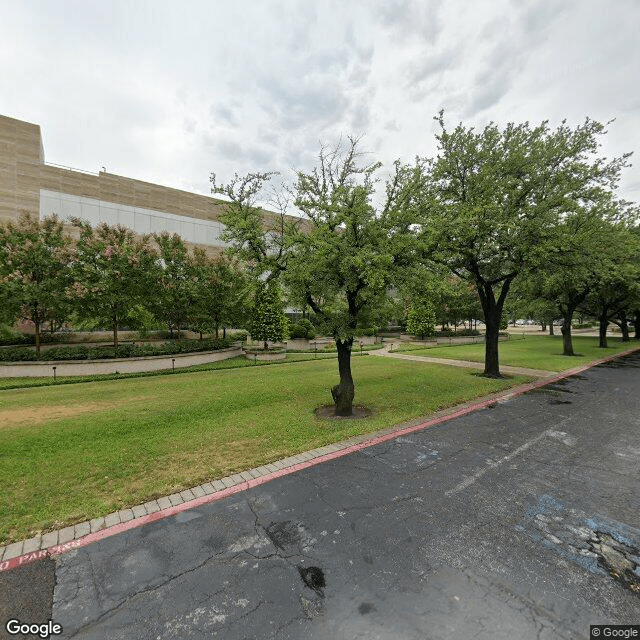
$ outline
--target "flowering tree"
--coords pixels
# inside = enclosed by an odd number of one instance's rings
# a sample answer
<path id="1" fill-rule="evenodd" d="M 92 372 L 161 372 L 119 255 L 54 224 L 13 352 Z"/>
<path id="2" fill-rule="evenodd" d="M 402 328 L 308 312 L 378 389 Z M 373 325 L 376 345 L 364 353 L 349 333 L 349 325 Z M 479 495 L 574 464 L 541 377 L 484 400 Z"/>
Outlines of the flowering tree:
<path id="1" fill-rule="evenodd" d="M 217 339 L 220 327 L 234 326 L 238 327 L 243 326 L 247 312 L 247 299 L 249 287 L 247 277 L 234 262 L 227 257 L 223 256 L 211 258 L 201 248 L 194 248 L 193 265 L 195 276 L 195 298 L 192 319 L 192 325 L 201 333 L 214 331 Z"/>
<path id="2" fill-rule="evenodd" d="M 187 249 L 181 237 L 177 234 L 171 234 L 166 231 L 160 234 L 154 234 L 154 239 L 159 249 L 159 258 L 156 265 L 155 273 L 157 285 L 155 289 L 157 294 L 151 302 L 151 307 L 156 318 L 166 321 L 172 336 L 174 327 L 179 332 L 181 327 L 192 313 L 196 297 L 196 287 L 194 262 Z"/>
<path id="3" fill-rule="evenodd" d="M 81 319 L 98 319 L 112 328 L 114 340 L 114 347 L 118 347 L 118 328 L 136 305 L 149 303 L 158 292 L 153 289 L 153 273 L 155 266 L 156 255 L 149 245 L 148 236 L 138 237 L 130 230 L 120 225 L 112 226 L 102 223 L 93 229 L 86 221 L 74 219 L 73 223 L 79 230 L 80 236 L 77 242 L 76 259 L 72 265 L 75 282 L 69 291 L 69 297 L 73 299 L 76 310 Z"/>
<path id="4" fill-rule="evenodd" d="M 65 310 L 65 291 L 70 283 L 70 269 L 71 245 L 70 238 L 64 234 L 62 222 L 55 215 L 43 220 L 35 219 L 24 213 L 16 223 L 10 222 L 0 227 L 0 299 L 7 318 L 14 322 L 17 318 L 33 322 L 35 327 L 36 353 L 40 357 L 41 328 L 44 323 L 60 316 Z"/>

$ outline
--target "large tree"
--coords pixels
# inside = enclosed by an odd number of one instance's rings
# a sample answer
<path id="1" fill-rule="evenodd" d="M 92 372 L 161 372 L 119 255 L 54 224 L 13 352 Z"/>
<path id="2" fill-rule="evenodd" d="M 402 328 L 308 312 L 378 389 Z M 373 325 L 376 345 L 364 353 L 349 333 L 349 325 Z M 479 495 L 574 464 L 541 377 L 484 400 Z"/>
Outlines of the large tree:
<path id="1" fill-rule="evenodd" d="M 562 318 L 563 355 L 574 356 L 571 331 L 574 313 L 585 305 L 588 297 L 622 266 L 634 260 L 626 226 L 637 218 L 637 211 L 623 202 L 618 202 L 603 194 L 605 198 L 592 206 L 582 207 L 566 215 L 556 229 L 556 250 L 540 268 L 528 274 L 525 281 L 530 296 L 546 304 L 551 304 L 555 315 Z M 625 300 L 632 302 L 625 291 Z"/>
<path id="2" fill-rule="evenodd" d="M 329 149 L 323 148 L 319 155 L 319 164 L 311 173 L 299 172 L 294 189 L 296 207 L 306 216 L 307 228 L 297 233 L 286 276 L 288 283 L 306 302 L 320 320 L 331 330 L 337 349 L 340 381 L 332 389 L 336 415 L 351 416 L 355 390 L 351 367 L 351 351 L 358 328 L 376 324 L 378 314 L 384 309 L 389 287 L 393 283 L 396 269 L 410 261 L 410 222 L 413 218 L 413 182 L 416 173 L 396 162 L 394 174 L 387 184 L 386 196 L 379 210 L 374 205 L 374 174 L 381 167 L 379 163 L 363 164 L 355 139 L 349 139 L 348 145 Z"/>
<path id="3" fill-rule="evenodd" d="M 499 377 L 498 339 L 504 304 L 513 281 L 528 270 L 539 268 L 557 249 L 557 227 L 565 214 L 614 187 L 627 156 L 608 161 L 597 157 L 598 139 L 606 132 L 603 125 L 589 119 L 572 130 L 565 122 L 552 131 L 546 121 L 533 128 L 528 124 L 508 124 L 502 130 L 492 122 L 479 132 L 460 124 L 452 131 L 447 130 L 442 111 L 437 118 L 440 130 L 436 137 L 438 148 L 437 158 L 422 162 L 426 180 L 424 217 L 422 221 L 423 241 L 436 259 L 447 266 L 459 277 L 474 284 L 482 304 L 486 329 L 485 376 Z"/>
<path id="4" fill-rule="evenodd" d="M 347 416 L 352 414 L 355 387 L 351 369 L 351 351 L 358 329 L 374 325 L 385 305 L 388 290 L 398 265 L 409 261 L 411 252 L 411 223 L 416 216 L 407 214 L 415 204 L 413 181 L 422 177 L 413 170 L 396 163 L 394 174 L 387 184 L 386 195 L 381 209 L 374 207 L 374 174 L 380 167 L 379 163 L 363 164 L 356 139 L 349 139 L 349 143 L 321 149 L 318 166 L 310 173 L 298 171 L 295 184 L 286 191 L 293 194 L 294 204 L 303 217 L 298 219 L 285 217 L 283 205 L 273 219 L 256 208 L 254 201 L 270 174 L 251 174 L 245 178 L 236 178 L 228 187 L 216 187 L 214 192 L 225 194 L 231 201 L 223 221 L 227 226 L 226 237 L 233 242 L 235 253 L 245 259 L 259 278 L 270 280 L 283 272 L 290 297 L 309 305 L 317 319 L 334 337 L 338 354 L 339 383 L 331 389 L 336 415 Z"/>
<path id="5" fill-rule="evenodd" d="M 63 224 L 55 215 L 40 221 L 24 213 L 18 221 L 0 225 L 0 300 L 8 319 L 12 321 L 18 318 L 33 322 L 35 328 L 36 354 L 40 356 L 41 331 L 44 323 L 57 319 L 68 313 L 66 291 L 71 282 L 69 264 L 72 253 L 70 237 L 63 232 Z"/>

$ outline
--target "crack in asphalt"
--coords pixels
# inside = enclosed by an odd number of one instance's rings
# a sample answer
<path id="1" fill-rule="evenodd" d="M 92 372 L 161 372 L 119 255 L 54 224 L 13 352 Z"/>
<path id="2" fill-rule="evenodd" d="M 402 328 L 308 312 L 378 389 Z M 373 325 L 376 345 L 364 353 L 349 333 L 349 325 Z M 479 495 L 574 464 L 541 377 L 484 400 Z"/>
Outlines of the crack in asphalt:
<path id="1" fill-rule="evenodd" d="M 128 596 L 123 600 L 102 613 L 98 617 L 75 630 L 68 638 L 74 638 L 80 633 L 90 629 L 98 625 L 102 620 L 138 598 L 147 594 L 158 590 L 175 580 L 185 575 L 198 570 L 210 562 L 215 558 L 222 555 L 226 551 L 222 551 L 214 554 L 195 566 L 169 577 L 160 583 L 140 590 Z M 97 594 L 98 593 L 95 581 L 95 572 L 92 571 L 92 577 Z M 241 552 L 229 557 L 233 559 L 239 556 Z M 224 589 L 211 594 L 216 595 L 224 591 Z"/>

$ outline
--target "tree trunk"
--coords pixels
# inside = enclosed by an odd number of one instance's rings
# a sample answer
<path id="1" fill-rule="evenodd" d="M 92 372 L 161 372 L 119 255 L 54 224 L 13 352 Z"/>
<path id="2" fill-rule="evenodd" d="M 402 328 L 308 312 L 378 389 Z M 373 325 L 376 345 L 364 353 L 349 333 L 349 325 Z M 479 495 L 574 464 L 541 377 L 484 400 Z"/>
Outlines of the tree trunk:
<path id="1" fill-rule="evenodd" d="M 338 363 L 339 367 L 340 383 L 332 388 L 331 392 L 335 405 L 335 416 L 348 416 L 352 415 L 353 400 L 355 393 L 355 388 L 351 371 L 351 356 L 353 337 L 345 340 L 336 339 L 336 344 L 338 355 Z"/>
<path id="2" fill-rule="evenodd" d="M 561 331 L 563 338 L 563 355 L 568 356 L 573 356 L 575 355 L 572 344 L 571 326 L 572 316 L 572 312 L 563 317 L 563 323 L 561 327 Z"/>
<path id="3" fill-rule="evenodd" d="M 216 323 L 215 326 L 215 338 L 218 339 L 219 337 L 219 323 Z"/>
<path id="4" fill-rule="evenodd" d="M 620 323 L 620 327 L 622 334 L 622 342 L 629 342 L 630 340 L 627 317 L 625 311 L 622 311 L 619 315 Z"/>
<path id="5" fill-rule="evenodd" d="M 224 326 L 223 329 L 223 339 L 226 339 L 226 326 Z"/>
<path id="6" fill-rule="evenodd" d="M 541 329 L 542 331 L 546 331 L 547 325 L 545 324 L 547 323 L 543 321 L 542 323 L 541 321 Z"/>
<path id="7" fill-rule="evenodd" d="M 118 327 L 117 316 L 115 313 L 112 317 L 112 322 L 114 341 L 114 349 L 116 349 L 117 351 L 118 345 Z"/>
<path id="8" fill-rule="evenodd" d="M 550 336 L 554 336 L 554 325 L 552 320 L 549 325 L 549 334 Z"/>
<path id="9" fill-rule="evenodd" d="M 476 280 L 476 286 L 484 313 L 486 330 L 485 337 L 485 364 L 484 375 L 493 378 L 502 378 L 499 369 L 499 356 L 498 349 L 500 325 L 503 307 L 513 277 L 504 279 L 498 300 L 496 301 L 492 285 L 482 280 Z"/>
<path id="10" fill-rule="evenodd" d="M 640 309 L 636 309 L 634 312 L 635 337 L 636 340 L 640 340 Z"/>
<path id="11" fill-rule="evenodd" d="M 496 378 L 502 377 L 499 370 L 499 349 L 498 351 L 500 317 L 494 307 L 489 313 L 485 312 L 485 323 L 486 327 L 485 342 L 485 364 L 484 375 L 489 377 Z"/>
<path id="12" fill-rule="evenodd" d="M 606 332 L 609 323 L 608 321 L 607 314 L 603 313 L 599 319 L 599 348 L 608 348 Z"/>
<path id="13" fill-rule="evenodd" d="M 590 289 L 586 288 L 581 291 L 574 291 L 569 293 L 568 301 L 565 308 L 559 304 L 558 309 L 562 315 L 563 319 L 563 323 L 561 326 L 561 331 L 563 338 L 563 355 L 570 356 L 575 356 L 572 343 L 572 337 L 571 333 L 573 316 L 579 306 L 585 299 Z"/>
<path id="14" fill-rule="evenodd" d="M 36 353 L 37 359 L 40 359 L 40 346 L 41 348 L 40 341 L 41 343 L 40 336 L 40 323 L 37 319 L 35 322 L 34 320 L 35 330 L 35 339 Z"/>

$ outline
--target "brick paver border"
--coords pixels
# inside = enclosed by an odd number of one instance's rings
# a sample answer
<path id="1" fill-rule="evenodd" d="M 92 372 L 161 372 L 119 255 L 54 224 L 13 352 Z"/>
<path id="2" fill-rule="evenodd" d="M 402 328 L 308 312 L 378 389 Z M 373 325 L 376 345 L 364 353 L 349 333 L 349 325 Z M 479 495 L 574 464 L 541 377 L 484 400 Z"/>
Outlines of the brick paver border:
<path id="1" fill-rule="evenodd" d="M 294 455 L 281 460 L 191 488 L 168 496 L 48 533 L 0 547 L 0 573 L 46 557 L 52 557 L 117 534 L 235 494 L 278 478 L 354 452 L 467 414 L 499 402 L 503 402 L 534 389 L 577 374 L 598 365 L 638 351 L 637 346 L 588 364 L 564 371 L 559 374 L 493 394 L 480 399 L 437 412 L 428 419 L 420 418 L 370 434 L 363 435 Z"/>

